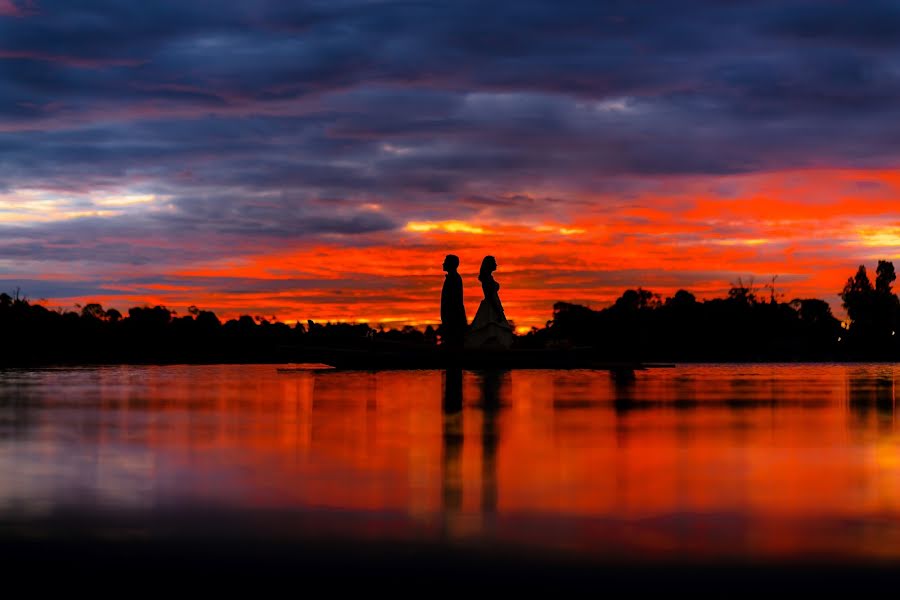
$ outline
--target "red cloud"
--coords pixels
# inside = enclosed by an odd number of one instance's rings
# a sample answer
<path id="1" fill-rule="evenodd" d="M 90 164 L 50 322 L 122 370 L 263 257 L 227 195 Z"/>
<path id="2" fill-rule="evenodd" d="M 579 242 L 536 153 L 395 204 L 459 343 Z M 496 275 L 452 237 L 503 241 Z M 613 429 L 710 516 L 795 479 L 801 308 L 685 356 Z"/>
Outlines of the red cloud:
<path id="1" fill-rule="evenodd" d="M 600 307 L 609 304 L 626 288 L 642 286 L 667 296 L 684 287 L 702 298 L 722 296 L 739 277 L 760 287 L 776 276 L 776 290 L 784 301 L 797 297 L 819 297 L 830 301 L 838 314 L 837 293 L 858 264 L 888 258 L 900 247 L 900 218 L 891 217 L 900 182 L 895 173 L 886 171 L 821 170 L 679 180 L 666 195 L 636 196 L 616 210 L 596 198 L 566 223 L 487 220 L 414 221 L 401 232 L 367 234 L 364 245 L 348 246 L 342 241 L 299 241 L 266 250 L 236 243 L 233 253 L 212 261 L 155 268 L 155 273 L 124 270 L 106 286 L 112 294 L 101 298 L 56 298 L 51 305 L 98 300 L 121 309 L 135 304 L 160 303 L 181 310 L 194 303 L 228 318 L 244 313 L 278 316 L 282 320 L 361 320 L 394 324 L 438 322 L 442 256 L 451 252 L 460 256 L 467 305 L 473 314 L 481 295 L 476 276 L 483 255 L 495 255 L 499 264 L 497 277 L 508 316 L 520 326 L 544 325 L 556 301 L 578 302 Z M 114 280 L 139 276 L 144 284 L 119 286 Z M 711 191 L 727 185 L 729 193 L 718 195 Z M 182 248 L 207 242 L 192 238 Z"/>

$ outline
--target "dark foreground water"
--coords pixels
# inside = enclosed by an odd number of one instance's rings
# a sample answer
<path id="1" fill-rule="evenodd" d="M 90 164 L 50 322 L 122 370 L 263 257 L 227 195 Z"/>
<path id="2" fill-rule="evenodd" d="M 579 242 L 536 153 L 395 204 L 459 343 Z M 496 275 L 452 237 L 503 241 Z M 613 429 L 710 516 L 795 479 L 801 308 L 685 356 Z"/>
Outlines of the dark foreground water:
<path id="1" fill-rule="evenodd" d="M 638 372 L 632 381 L 592 371 L 518 371 L 499 373 L 281 371 L 273 365 L 134 367 L 0 371 L 0 555 L 20 566 L 82 567 L 99 561 L 122 570 L 152 561 L 191 572 L 203 568 L 270 569 L 286 572 L 393 574 L 402 579 L 459 572 L 494 580 L 521 572 L 575 578 L 603 572 L 621 578 L 638 569 L 711 576 L 751 567 L 758 583 L 760 566 L 783 575 L 828 566 L 816 579 L 851 568 L 873 581 L 900 564 L 900 438 L 895 405 L 899 368 L 892 365 L 700 365 Z"/>

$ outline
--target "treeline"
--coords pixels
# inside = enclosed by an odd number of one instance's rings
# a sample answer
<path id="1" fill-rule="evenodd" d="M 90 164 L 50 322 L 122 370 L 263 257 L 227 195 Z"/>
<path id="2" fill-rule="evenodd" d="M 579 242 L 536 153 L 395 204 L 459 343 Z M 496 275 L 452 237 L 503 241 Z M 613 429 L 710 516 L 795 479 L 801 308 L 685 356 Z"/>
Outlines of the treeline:
<path id="1" fill-rule="evenodd" d="M 559 303 L 554 305 L 553 320 L 544 328 L 534 330 L 525 336 L 528 347 L 591 346 L 609 360 L 676 361 L 758 361 L 838 360 L 846 357 L 841 346 L 843 329 L 825 301 L 814 299 L 801 299 L 785 302 L 762 300 L 749 287 L 732 287 L 726 298 L 698 301 L 693 294 L 683 290 L 664 300 L 658 295 L 644 289 L 628 290 L 610 307 L 596 311 L 578 305 Z"/>
<path id="2" fill-rule="evenodd" d="M 551 322 L 516 339 L 516 348 L 590 347 L 609 360 L 711 361 L 900 360 L 897 326 L 900 321 L 900 301 L 892 288 L 896 276 L 892 262 L 879 260 L 874 284 L 862 265 L 840 293 L 850 321 L 845 328 L 824 300 L 800 298 L 785 302 L 770 288 L 768 294 L 740 281 L 731 287 L 726 297 L 701 301 L 684 289 L 667 298 L 641 288 L 627 290 L 609 307 L 599 310 L 562 302 L 555 304 Z M 423 331 L 410 326 L 397 330 L 374 329 L 367 324 L 298 322 L 292 326 L 273 319 L 244 316 L 223 323 L 213 312 L 191 308 L 181 316 L 163 306 L 130 308 L 126 314 L 91 303 L 75 311 L 50 310 L 17 295 L 0 294 L 0 365 L 98 363 L 285 362 L 315 359 L 316 348 L 393 348 L 398 345 L 429 348 L 440 344 L 440 331 L 429 326 Z"/>
<path id="3" fill-rule="evenodd" d="M 851 321 L 846 328 L 833 314 L 825 300 L 797 298 L 787 302 L 778 300 L 773 286 L 767 295 L 741 282 L 732 286 L 726 297 L 700 301 L 683 289 L 666 298 L 645 289 L 628 290 L 609 307 L 596 311 L 579 305 L 560 303 L 554 305 L 553 319 L 544 328 L 532 330 L 521 343 L 527 347 L 590 346 L 609 359 L 681 361 L 777 361 L 900 360 L 897 325 L 900 320 L 900 302 L 892 289 L 896 276 L 892 262 L 879 260 L 874 285 L 862 265 L 841 291 L 841 299 Z"/>
<path id="4" fill-rule="evenodd" d="M 213 312 L 191 307 L 186 315 L 179 315 L 163 306 L 130 308 L 125 315 L 115 309 L 104 310 L 100 304 L 87 304 L 78 311 L 56 311 L 4 293 L 0 295 L 0 365 L 103 363 L 285 362 L 315 358 L 304 354 L 305 350 L 320 347 L 367 347 L 396 344 L 436 345 L 439 337 L 430 325 L 423 331 L 410 326 L 399 329 L 373 329 L 366 324 L 301 322 L 291 325 L 271 319 L 246 315 L 223 323 Z"/>

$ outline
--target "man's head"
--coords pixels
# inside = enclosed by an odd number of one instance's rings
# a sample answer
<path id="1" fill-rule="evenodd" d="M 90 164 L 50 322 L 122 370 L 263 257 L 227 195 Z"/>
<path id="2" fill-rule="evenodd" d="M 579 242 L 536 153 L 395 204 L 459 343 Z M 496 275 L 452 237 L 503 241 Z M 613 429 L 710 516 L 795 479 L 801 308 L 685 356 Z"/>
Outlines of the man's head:
<path id="1" fill-rule="evenodd" d="M 446 256 L 443 265 L 443 270 L 449 272 L 453 272 L 457 270 L 459 265 L 459 258 L 455 255 L 450 254 Z"/>

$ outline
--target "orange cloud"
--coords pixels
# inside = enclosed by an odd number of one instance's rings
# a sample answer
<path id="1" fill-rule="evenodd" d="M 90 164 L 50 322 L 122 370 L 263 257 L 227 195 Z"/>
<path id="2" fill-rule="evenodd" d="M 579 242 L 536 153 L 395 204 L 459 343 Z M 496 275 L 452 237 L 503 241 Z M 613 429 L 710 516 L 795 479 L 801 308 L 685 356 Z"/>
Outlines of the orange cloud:
<path id="1" fill-rule="evenodd" d="M 109 281 L 104 302 L 120 307 L 156 302 L 182 309 L 192 304 L 215 310 L 224 318 L 249 313 L 276 316 L 284 320 L 352 320 L 393 325 L 437 323 L 442 274 L 440 265 L 447 252 L 460 256 L 468 312 L 473 316 L 481 297 L 476 273 L 485 254 L 497 257 L 501 297 L 509 317 L 521 328 L 544 325 L 555 301 L 571 301 L 602 308 L 629 287 L 642 286 L 667 296 L 684 287 L 701 297 L 721 296 L 738 277 L 761 286 L 775 278 L 776 292 L 784 297 L 825 297 L 840 314 L 836 294 L 859 263 L 891 258 L 900 246 L 900 220 L 894 208 L 900 189 L 900 176 L 891 171 L 806 171 L 676 180 L 665 193 L 648 193 L 614 201 L 603 197 L 576 199 L 580 210 L 563 223 L 531 217 L 501 219 L 488 213 L 476 213 L 469 219 L 435 221 L 411 220 L 401 230 L 368 234 L 359 245 L 346 245 L 345 239 L 297 241 L 276 250 L 236 253 L 211 261 L 200 261 L 157 272 L 160 282 L 129 285 Z M 58 303 L 96 298 L 51 298 Z"/>

